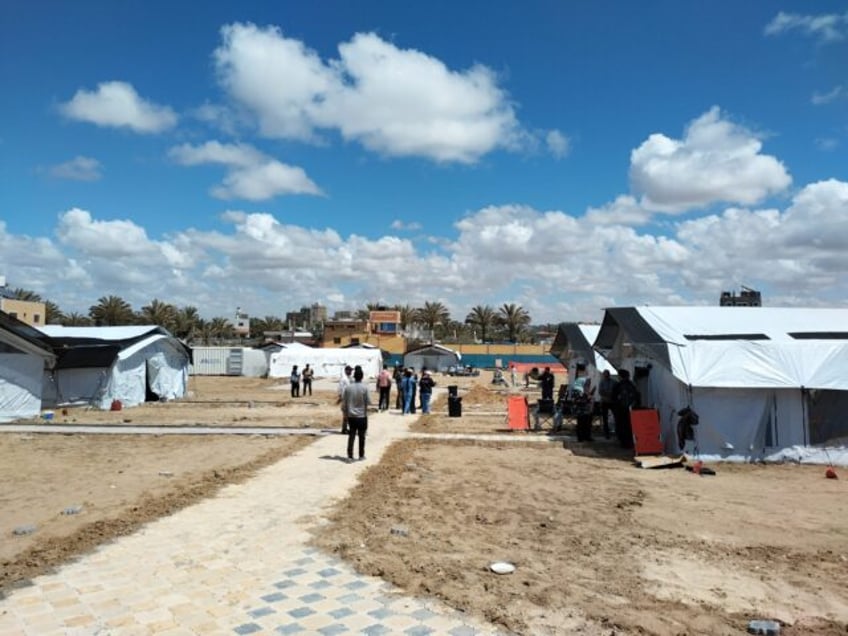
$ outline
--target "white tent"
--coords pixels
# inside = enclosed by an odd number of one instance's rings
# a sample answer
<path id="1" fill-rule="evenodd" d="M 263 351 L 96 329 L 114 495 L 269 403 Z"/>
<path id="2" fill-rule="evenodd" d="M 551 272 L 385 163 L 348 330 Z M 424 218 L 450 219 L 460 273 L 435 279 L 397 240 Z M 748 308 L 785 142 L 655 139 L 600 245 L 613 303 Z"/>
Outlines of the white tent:
<path id="1" fill-rule="evenodd" d="M 447 372 L 450 368 L 461 364 L 461 354 L 454 350 L 439 344 L 429 344 L 406 353 L 403 358 L 403 366 L 407 368 L 412 368 L 419 370 L 425 368 L 443 373 Z"/>
<path id="2" fill-rule="evenodd" d="M 313 370 L 315 378 L 328 378 L 335 379 L 340 377 L 346 365 L 354 366 L 358 365 L 362 367 L 366 378 L 375 378 L 382 368 L 382 353 L 380 349 L 362 348 L 313 348 L 296 342 L 281 344 L 279 351 L 271 353 L 269 358 L 268 377 L 272 378 L 289 377 L 293 366 L 297 365 L 300 372 L 308 363 Z"/>
<path id="3" fill-rule="evenodd" d="M 17 419 L 35 417 L 39 415 L 42 405 L 42 380 L 45 368 L 51 368 L 55 362 L 55 356 L 41 334 L 34 329 L 3 312 L 0 312 L 0 423 Z"/>
<path id="4" fill-rule="evenodd" d="M 677 411 L 689 405 L 700 417 L 694 441 L 687 442 L 687 449 L 709 457 L 736 459 L 793 459 L 809 461 L 848 461 L 848 344 L 848 309 L 832 309 L 737 307 L 632 307 L 607 309 L 595 346 L 618 368 L 630 370 L 642 394 L 643 405 L 658 408 L 668 451 L 677 449 Z"/>
<path id="5" fill-rule="evenodd" d="M 550 349 L 550 353 L 558 359 L 567 368 L 569 380 L 575 378 L 578 366 L 584 368 L 586 377 L 591 378 L 592 386 L 597 387 L 600 381 L 600 374 L 607 369 L 613 377 L 618 373 L 601 353 L 593 349 L 593 345 L 600 330 L 600 325 L 577 323 L 561 323 Z"/>
<path id="6" fill-rule="evenodd" d="M 191 353 L 187 347 L 163 328 L 154 326 L 100 327 L 63 327 L 50 325 L 40 329 L 48 336 L 59 356 L 55 368 L 45 373 L 43 395 L 45 405 L 87 404 L 108 410 L 114 400 L 119 400 L 123 407 L 135 406 L 146 401 L 168 400 L 183 397 L 186 391 Z"/>

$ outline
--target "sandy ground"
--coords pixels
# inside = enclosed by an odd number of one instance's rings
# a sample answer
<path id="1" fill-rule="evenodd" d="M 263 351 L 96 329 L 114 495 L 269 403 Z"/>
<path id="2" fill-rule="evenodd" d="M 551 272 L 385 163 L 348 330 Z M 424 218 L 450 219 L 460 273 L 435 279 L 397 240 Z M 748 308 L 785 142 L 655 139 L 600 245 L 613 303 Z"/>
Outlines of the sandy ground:
<path id="1" fill-rule="evenodd" d="M 716 476 L 700 477 L 681 469 L 638 470 L 611 444 L 487 442 L 484 435 L 505 429 L 505 399 L 511 390 L 492 386 L 486 374 L 478 378 L 436 378 L 440 388 L 456 383 L 463 398 L 463 418 L 448 418 L 444 398 L 412 427 L 416 432 L 481 433 L 484 441 L 404 440 L 391 447 L 381 463 L 367 470 L 351 496 L 330 513 L 330 522 L 316 526 L 315 543 L 352 561 L 362 571 L 384 577 L 415 594 L 431 595 L 521 634 L 738 634 L 753 617 L 784 620 L 783 634 L 846 634 L 848 627 L 848 479 L 826 480 L 821 466 L 714 465 Z M 143 523 L 194 502 L 309 443 L 311 437 L 221 436 L 115 436 L 0 433 L 0 585 L 4 590 L 119 535 L 131 533 Z M 190 399 L 111 412 L 76 410 L 57 414 L 54 423 L 202 424 L 336 428 L 338 416 L 333 383 L 317 384 L 314 396 L 293 400 L 280 380 L 193 377 Z M 501 559 L 517 565 L 515 574 L 496 576 L 486 566 Z M 13 535 L 14 528 L 37 526 L 33 534 Z M 515 433 L 517 439 L 539 434 Z"/>

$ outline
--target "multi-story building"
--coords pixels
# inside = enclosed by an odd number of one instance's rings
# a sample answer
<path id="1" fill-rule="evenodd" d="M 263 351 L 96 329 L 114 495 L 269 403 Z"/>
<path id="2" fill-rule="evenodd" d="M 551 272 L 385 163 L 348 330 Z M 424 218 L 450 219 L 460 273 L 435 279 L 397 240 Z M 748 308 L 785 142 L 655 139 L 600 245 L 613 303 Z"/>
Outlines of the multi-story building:
<path id="1" fill-rule="evenodd" d="M 369 320 L 364 320 L 351 318 L 347 319 L 339 319 L 340 312 L 336 313 L 333 320 L 329 320 L 324 324 L 323 341 L 324 346 L 336 347 L 360 344 L 370 344 L 392 354 L 404 354 L 406 345 L 406 338 L 401 329 L 401 319 L 399 311 L 391 310 L 378 310 L 369 312 Z"/>
<path id="2" fill-rule="evenodd" d="M 327 322 L 327 308 L 317 303 L 315 303 L 308 307 L 301 307 L 299 311 L 286 312 L 285 320 L 290 329 L 300 329 L 313 330 L 322 326 Z"/>

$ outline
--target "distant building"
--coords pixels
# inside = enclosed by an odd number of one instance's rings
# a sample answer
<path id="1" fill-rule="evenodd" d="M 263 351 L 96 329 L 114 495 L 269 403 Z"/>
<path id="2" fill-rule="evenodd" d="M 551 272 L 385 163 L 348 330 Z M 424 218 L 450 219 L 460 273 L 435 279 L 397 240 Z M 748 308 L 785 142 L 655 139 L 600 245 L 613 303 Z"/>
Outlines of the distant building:
<path id="1" fill-rule="evenodd" d="M 0 277 L 0 310 L 8 314 L 12 317 L 33 327 L 43 327 L 46 322 L 46 308 L 45 303 L 41 302 L 21 300 L 14 298 L 11 290 L 9 290 L 5 283 L 5 277 Z"/>
<path id="2" fill-rule="evenodd" d="M 250 322 L 249 315 L 245 312 L 241 311 L 240 307 L 236 309 L 234 328 L 234 333 L 240 337 L 245 337 L 249 336 L 250 330 Z"/>
<path id="3" fill-rule="evenodd" d="M 392 354 L 401 354 L 405 352 L 406 338 L 401 331 L 401 316 L 399 311 L 391 310 L 378 310 L 369 312 L 369 320 L 356 319 L 348 312 L 351 317 L 346 319 L 339 318 L 340 314 L 344 316 L 343 312 L 336 312 L 333 320 L 329 320 L 324 324 L 323 339 L 323 346 L 328 347 L 342 347 L 352 345 L 372 345 Z"/>
<path id="4" fill-rule="evenodd" d="M 734 292 L 722 291 L 720 299 L 720 306 L 754 307 L 758 307 L 762 306 L 761 296 L 761 292 L 743 286 L 740 293 L 738 295 Z"/>
<path id="5" fill-rule="evenodd" d="M 285 319 L 287 325 L 292 329 L 309 329 L 313 330 L 322 327 L 327 320 L 327 308 L 317 303 L 315 303 L 308 307 L 304 306 L 298 311 L 287 312 Z"/>

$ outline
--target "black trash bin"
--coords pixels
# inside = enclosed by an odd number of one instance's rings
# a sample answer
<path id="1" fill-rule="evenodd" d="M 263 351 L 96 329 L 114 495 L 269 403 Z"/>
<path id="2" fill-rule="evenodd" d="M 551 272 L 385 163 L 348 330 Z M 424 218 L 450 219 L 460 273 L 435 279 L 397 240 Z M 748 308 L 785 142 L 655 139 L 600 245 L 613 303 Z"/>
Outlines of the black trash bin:
<path id="1" fill-rule="evenodd" d="M 448 388 L 448 393 L 449 397 L 453 397 L 454 398 L 458 396 L 458 385 L 448 385 L 447 390 Z"/>
<path id="2" fill-rule="evenodd" d="M 457 396 L 449 396 L 448 401 L 448 413 L 449 417 L 462 417 L 462 405 L 461 407 L 462 398 Z"/>

